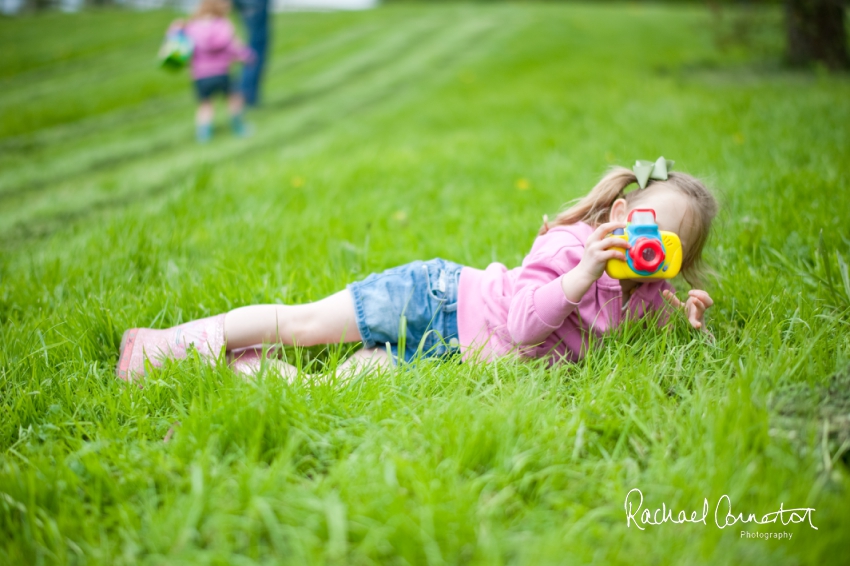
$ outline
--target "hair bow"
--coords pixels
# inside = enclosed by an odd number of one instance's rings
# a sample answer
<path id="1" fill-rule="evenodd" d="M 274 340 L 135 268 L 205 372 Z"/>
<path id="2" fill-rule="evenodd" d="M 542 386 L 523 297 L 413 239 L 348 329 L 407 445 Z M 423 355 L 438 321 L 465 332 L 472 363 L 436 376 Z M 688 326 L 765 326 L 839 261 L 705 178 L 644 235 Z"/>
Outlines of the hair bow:
<path id="1" fill-rule="evenodd" d="M 658 180 L 668 180 L 668 173 L 672 168 L 675 162 L 671 160 L 666 160 L 663 156 L 658 158 L 655 162 L 641 160 L 637 160 L 632 169 L 636 176 L 638 185 L 642 190 L 646 187 L 649 179 Z"/>

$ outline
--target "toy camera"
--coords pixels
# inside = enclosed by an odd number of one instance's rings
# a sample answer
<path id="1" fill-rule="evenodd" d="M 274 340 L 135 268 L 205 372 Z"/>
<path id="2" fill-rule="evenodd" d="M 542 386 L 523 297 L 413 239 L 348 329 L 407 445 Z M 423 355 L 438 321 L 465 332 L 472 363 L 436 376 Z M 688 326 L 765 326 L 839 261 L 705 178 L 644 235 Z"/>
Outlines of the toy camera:
<path id="1" fill-rule="evenodd" d="M 614 236 L 627 240 L 631 245 L 625 252 L 626 260 L 611 259 L 607 262 L 606 271 L 609 276 L 616 279 L 671 279 L 680 272 L 682 260 L 682 247 L 679 237 L 674 233 L 659 230 L 656 220 L 655 211 L 651 209 L 635 209 L 628 216 L 628 225 L 625 230 L 619 229 L 614 232 Z"/>

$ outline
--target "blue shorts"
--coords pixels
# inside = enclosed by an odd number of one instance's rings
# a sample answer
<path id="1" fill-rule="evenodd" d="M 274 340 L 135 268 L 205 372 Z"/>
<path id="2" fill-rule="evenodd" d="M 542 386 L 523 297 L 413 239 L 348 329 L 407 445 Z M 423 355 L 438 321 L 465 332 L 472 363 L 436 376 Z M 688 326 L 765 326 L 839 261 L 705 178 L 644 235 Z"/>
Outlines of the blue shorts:
<path id="1" fill-rule="evenodd" d="M 403 350 L 403 359 L 409 362 L 418 355 L 425 357 L 444 356 L 459 352 L 457 316 L 458 286 L 462 266 L 442 259 L 434 259 L 426 262 L 417 261 L 371 275 L 361 281 L 349 284 L 348 288 L 353 298 L 357 324 L 365 348 L 382 347 L 389 343 L 394 359 L 398 361 L 399 349 Z"/>
<path id="2" fill-rule="evenodd" d="M 207 101 L 214 95 L 219 93 L 227 97 L 231 92 L 231 83 L 229 75 L 218 75 L 197 79 L 194 82 L 197 97 L 199 101 Z"/>

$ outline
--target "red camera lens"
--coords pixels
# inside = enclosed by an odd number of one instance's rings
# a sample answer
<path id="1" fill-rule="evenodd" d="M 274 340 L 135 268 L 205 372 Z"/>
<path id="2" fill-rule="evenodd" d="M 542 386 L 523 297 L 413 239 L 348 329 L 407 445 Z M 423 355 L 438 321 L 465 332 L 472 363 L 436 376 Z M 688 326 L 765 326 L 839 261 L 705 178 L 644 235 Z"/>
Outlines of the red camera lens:
<path id="1" fill-rule="evenodd" d="M 664 261 L 665 257 L 664 251 L 661 242 L 656 239 L 652 239 L 643 237 L 637 239 L 628 252 L 637 271 L 654 273 L 660 269 Z"/>

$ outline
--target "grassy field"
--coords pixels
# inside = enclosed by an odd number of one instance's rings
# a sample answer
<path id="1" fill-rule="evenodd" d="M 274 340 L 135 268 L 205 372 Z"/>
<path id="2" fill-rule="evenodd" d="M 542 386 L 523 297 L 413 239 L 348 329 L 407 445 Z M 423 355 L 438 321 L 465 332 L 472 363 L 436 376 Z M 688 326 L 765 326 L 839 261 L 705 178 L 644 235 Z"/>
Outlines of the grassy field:
<path id="1" fill-rule="evenodd" d="M 278 15 L 264 106 L 249 116 L 257 132 L 248 140 L 235 139 L 221 126 L 208 147 L 194 144 L 189 79 L 155 69 L 153 55 L 173 12 L 101 12 L 0 20 L 0 564 L 570 564 L 842 564 L 850 528 L 850 281 L 846 262 L 850 260 L 850 82 L 849 77 L 782 70 L 780 13 L 756 11 L 759 35 L 720 43 L 716 19 L 701 7 L 632 5 L 405 5 L 361 13 L 302 13 Z M 287 384 L 272 376 L 247 384 L 226 368 L 186 359 L 154 373 L 141 389 L 114 379 L 120 334 L 129 326 L 163 327 L 255 302 L 297 302 L 318 299 L 375 270 L 436 255 L 481 268 L 493 260 L 516 266 L 528 250 L 544 215 L 587 191 L 608 166 L 663 155 L 713 186 L 724 206 L 707 253 L 716 274 L 708 286 L 718 305 L 709 312 L 714 345 L 674 319 L 671 331 L 625 327 L 580 364 L 553 368 L 507 361 L 481 366 L 429 362 L 340 384 L 332 379 L 341 348 L 294 353 L 328 380 Z M 631 488 L 641 489 L 648 507 L 701 512 L 708 498 L 708 524 L 627 525 L 624 501 Z M 713 512 L 724 493 L 743 514 L 813 507 L 812 524 L 716 526 Z M 791 532 L 792 540 L 742 539 L 742 532 Z M 162 440 L 175 421 L 182 423 L 169 443 Z"/>

